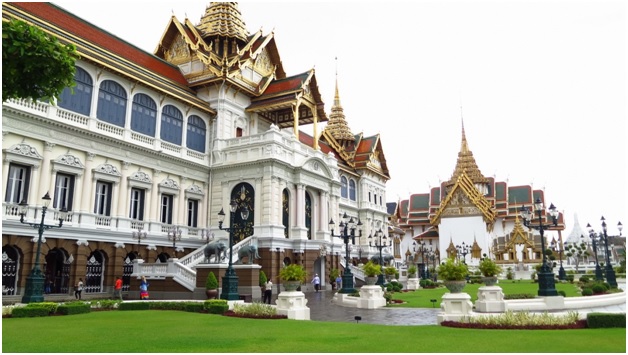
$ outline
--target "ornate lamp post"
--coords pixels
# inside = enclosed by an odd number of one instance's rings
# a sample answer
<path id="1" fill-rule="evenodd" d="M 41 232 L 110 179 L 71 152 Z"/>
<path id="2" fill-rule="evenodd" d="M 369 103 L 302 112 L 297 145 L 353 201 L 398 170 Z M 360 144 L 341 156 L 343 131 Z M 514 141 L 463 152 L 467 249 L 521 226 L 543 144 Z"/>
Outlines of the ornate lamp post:
<path id="1" fill-rule="evenodd" d="M 342 287 L 339 293 L 345 293 L 347 294 L 355 292 L 353 280 L 353 275 L 350 269 L 350 251 L 349 238 L 355 246 L 356 229 L 359 229 L 359 233 L 358 238 L 362 237 L 362 231 L 361 226 L 363 225 L 359 218 L 357 224 L 354 222 L 353 217 L 349 218 L 345 212 L 339 225 L 340 235 L 334 235 L 334 223 L 333 219 L 330 220 L 329 225 L 332 237 L 337 237 L 342 238 L 345 245 L 345 249 L 346 253 L 345 260 L 346 265 L 342 277 Z"/>
<path id="2" fill-rule="evenodd" d="M 22 298 L 22 303 L 43 302 L 44 298 L 43 294 L 45 278 L 40 267 L 40 257 L 43 234 L 45 230 L 53 228 L 61 228 L 65 219 L 67 216 L 67 210 L 64 206 L 59 212 L 59 225 L 45 225 L 45 217 L 51 198 L 47 192 L 42 199 L 42 206 L 41 219 L 40 223 L 31 223 L 24 220 L 25 217 L 28 211 L 28 205 L 24 199 L 19 205 L 20 211 L 20 222 L 23 224 L 27 224 L 38 230 L 38 238 L 35 262 L 33 268 L 26 279 L 25 292 Z"/>
<path id="3" fill-rule="evenodd" d="M 544 230 L 548 229 L 551 225 L 542 225 L 542 218 L 543 204 L 538 197 L 533 205 L 538 216 L 539 224 L 538 226 L 532 226 L 531 222 L 533 215 L 531 211 L 524 206 L 521 207 L 520 212 L 525 226 L 531 229 L 538 229 L 541 237 L 542 263 L 541 269 L 538 275 L 539 286 L 538 295 L 541 296 L 557 296 L 558 293 L 555 287 L 554 275 L 550 268 L 548 267 L 546 259 L 544 234 Z M 552 218 L 553 224 L 555 227 L 557 224 L 558 212 L 553 204 L 550 204 L 549 213 Z"/>
<path id="4" fill-rule="evenodd" d="M 592 247 L 595 259 L 595 266 L 596 264 L 595 270 L 596 280 L 599 281 L 603 281 L 604 279 L 602 270 L 599 264 L 597 244 L 598 238 L 601 239 L 601 236 L 598 236 L 593 229 L 589 223 L 586 227 L 589 232 L 589 236 L 592 242 Z"/>
<path id="5" fill-rule="evenodd" d="M 605 269 L 606 279 L 609 284 L 612 288 L 617 288 L 618 286 L 616 281 L 616 277 L 614 269 L 612 267 L 610 260 L 610 251 L 608 245 L 608 240 L 609 236 L 607 234 L 607 226 L 605 222 L 605 219 L 602 215 L 601 219 L 602 223 L 603 237 L 605 246 L 606 256 L 606 262 Z M 617 227 L 620 232 L 620 237 L 623 227 L 620 221 L 617 226 Z"/>
<path id="6" fill-rule="evenodd" d="M 221 211 L 218 213 L 219 219 L 219 229 L 227 231 L 229 234 L 229 264 L 225 275 L 222 279 L 222 291 L 220 297 L 221 299 L 232 300 L 239 300 L 238 287 L 238 278 L 234 270 L 232 262 L 233 242 L 233 233 L 235 228 L 234 225 L 235 214 L 239 207 L 236 201 L 232 200 L 230 204 L 230 228 L 223 228 L 223 223 L 225 216 L 224 210 L 221 207 Z M 249 209 L 245 206 L 241 206 L 240 211 L 241 217 L 244 222 L 249 218 Z"/>
<path id="7" fill-rule="evenodd" d="M 386 244 L 386 237 L 380 227 L 379 231 L 375 232 L 375 237 L 379 239 L 374 244 L 369 240 L 369 247 L 376 247 L 379 251 L 379 263 L 383 268 L 383 263 L 382 250 L 383 248 L 392 246 L 392 240 L 389 240 L 389 244 Z M 376 284 L 381 286 L 384 285 L 384 280 L 383 269 L 378 278 Z M 370 236 L 367 238 L 372 239 L 372 236 L 368 235 Z"/>
<path id="8" fill-rule="evenodd" d="M 168 234 L 168 240 L 171 240 L 173 243 L 174 254 L 176 258 L 176 255 L 177 251 L 176 246 L 176 242 L 180 240 L 181 240 L 182 234 L 182 230 L 177 226 L 171 226 L 168 231 L 167 236 Z"/>
<path id="9" fill-rule="evenodd" d="M 144 230 L 138 228 L 138 230 L 132 232 L 132 237 L 133 239 L 137 239 L 137 246 L 138 250 L 137 255 L 138 255 L 138 259 L 141 259 L 140 252 L 140 242 L 142 239 L 146 239 L 148 236 L 148 231 Z"/>
<path id="10" fill-rule="evenodd" d="M 458 250 L 458 254 L 459 256 L 461 255 L 463 259 L 463 263 L 466 264 L 466 255 L 469 254 L 470 250 L 470 246 L 466 245 L 463 241 L 462 244 L 463 245 L 456 245 L 456 249 Z"/>
<path id="11" fill-rule="evenodd" d="M 426 266 L 425 259 L 425 255 L 428 251 L 425 246 L 425 243 L 423 242 L 418 243 L 419 247 L 418 251 L 416 249 L 417 243 L 413 241 L 413 249 L 414 253 L 419 252 L 421 255 L 421 266 L 419 270 L 419 275 L 421 279 L 425 279 L 426 277 L 425 270 Z"/>
<path id="12" fill-rule="evenodd" d="M 559 275 L 559 280 L 563 281 L 566 280 L 566 273 L 563 267 L 562 259 L 563 251 L 563 246 L 555 241 L 552 241 L 551 246 L 551 247 L 554 251 L 558 248 L 560 262 Z"/>
<path id="13" fill-rule="evenodd" d="M 430 261 L 431 259 L 432 264 L 432 268 L 435 273 L 436 267 L 436 255 L 435 251 L 431 250 L 433 249 L 431 247 L 428 256 Z"/>

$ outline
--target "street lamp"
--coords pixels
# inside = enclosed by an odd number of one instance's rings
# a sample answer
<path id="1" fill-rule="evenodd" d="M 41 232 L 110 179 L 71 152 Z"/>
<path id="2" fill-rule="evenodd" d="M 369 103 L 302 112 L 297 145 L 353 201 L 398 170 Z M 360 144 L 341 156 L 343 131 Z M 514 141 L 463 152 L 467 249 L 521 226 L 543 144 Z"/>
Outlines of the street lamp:
<path id="1" fill-rule="evenodd" d="M 386 237 L 380 227 L 380 231 L 375 232 L 375 237 L 379 239 L 373 245 L 371 241 L 372 237 L 373 236 L 369 235 L 369 247 L 376 247 L 379 251 L 379 264 L 383 269 L 383 263 L 382 250 L 383 248 L 392 246 L 392 238 L 389 242 L 387 246 L 386 241 Z M 383 274 L 384 270 L 382 269 L 377 281 L 376 284 L 382 286 L 384 285 L 384 276 Z"/>
<path id="2" fill-rule="evenodd" d="M 541 269 L 538 275 L 539 285 L 538 296 L 557 296 L 558 293 L 555 287 L 554 275 L 550 268 L 548 267 L 546 259 L 544 234 L 544 230 L 548 229 L 551 225 L 542 225 L 542 217 L 543 205 L 539 197 L 537 198 L 534 204 L 535 211 L 538 215 L 539 225 L 535 227 L 531 225 L 533 214 L 527 207 L 523 206 L 521 207 L 520 212 L 525 226 L 530 229 L 538 229 L 541 237 L 542 262 Z M 551 204 L 548 210 L 552 219 L 553 225 L 556 226 L 557 222 L 558 212 L 553 204 Z"/>
<path id="3" fill-rule="evenodd" d="M 420 266 L 419 275 L 421 279 L 425 279 L 426 278 L 425 271 L 425 258 L 424 256 L 427 251 L 428 253 L 428 251 L 425 247 L 425 243 L 423 242 L 418 243 L 419 247 L 418 251 L 416 249 L 417 243 L 413 241 L 413 249 L 414 253 L 419 252 L 421 255 L 421 261 Z"/>
<path id="4" fill-rule="evenodd" d="M 177 226 L 171 226 L 168 231 L 167 235 L 169 241 L 170 239 L 173 243 L 174 254 L 176 258 L 176 255 L 177 251 L 176 246 L 176 242 L 180 240 L 181 240 L 182 234 L 182 230 Z"/>
<path id="5" fill-rule="evenodd" d="M 564 270 L 562 261 L 563 247 L 560 243 L 557 243 L 554 239 L 551 244 L 551 248 L 555 251 L 557 247 L 558 249 L 560 262 L 559 273 L 559 280 L 563 281 L 566 280 L 566 275 L 565 270 Z"/>
<path id="6" fill-rule="evenodd" d="M 605 218 L 603 216 L 601 217 L 603 233 L 603 237 L 605 245 L 606 257 L 606 265 L 605 267 L 606 279 L 609 284 L 613 289 L 618 287 L 616 280 L 616 276 L 611 264 L 610 259 L 610 251 L 608 248 L 608 240 L 609 236 L 607 234 L 607 226 L 605 222 Z M 623 227 L 620 221 L 617 226 L 617 227 L 620 232 L 620 237 Z"/>
<path id="7" fill-rule="evenodd" d="M 219 219 L 219 229 L 224 230 L 229 233 L 229 264 L 225 275 L 222 279 L 222 291 L 220 297 L 221 299 L 232 300 L 239 300 L 238 287 L 238 278 L 234 270 L 232 262 L 233 246 L 233 230 L 239 226 L 234 226 L 235 214 L 239 207 L 236 201 L 232 200 L 230 204 L 230 228 L 223 228 L 223 223 L 225 216 L 224 210 L 221 207 L 221 211 L 218 213 Z M 240 208 L 240 215 L 243 222 L 247 220 L 249 216 L 249 209 L 245 205 Z"/>
<path id="8" fill-rule="evenodd" d="M 138 230 L 132 232 L 132 237 L 133 239 L 137 239 L 138 257 L 138 259 L 141 259 L 140 252 L 140 242 L 142 239 L 146 239 L 148 236 L 148 231 L 138 228 Z"/>
<path id="9" fill-rule="evenodd" d="M 42 204 L 41 223 L 34 223 L 26 222 L 24 219 L 28 211 L 28 205 L 24 199 L 19 205 L 20 211 L 20 222 L 23 224 L 27 224 L 38 230 L 38 238 L 35 264 L 26 279 L 25 292 L 22 298 L 22 303 L 43 302 L 44 298 L 43 294 L 45 278 L 40 268 L 40 258 L 42 239 L 44 231 L 53 228 L 61 228 L 67 215 L 67 210 L 64 206 L 59 212 L 59 225 L 48 225 L 44 224 L 46 212 L 50 203 L 51 199 L 48 193 L 41 199 L 43 200 Z"/>
<path id="10" fill-rule="evenodd" d="M 349 218 L 345 212 L 339 225 L 340 235 L 334 235 L 334 223 L 333 219 L 330 220 L 329 225 L 332 237 L 337 237 L 342 238 L 345 245 L 346 254 L 345 259 L 346 264 L 344 272 L 342 276 L 342 287 L 339 293 L 350 294 L 355 292 L 353 280 L 353 275 L 350 269 L 350 254 L 349 238 L 355 246 L 356 229 L 359 229 L 359 233 L 358 238 L 362 237 L 362 223 L 359 218 L 357 224 L 354 222 L 353 217 Z"/>
<path id="11" fill-rule="evenodd" d="M 469 254 L 470 250 L 470 246 L 466 245 L 465 242 L 462 242 L 462 245 L 456 245 L 457 252 L 459 256 L 462 255 L 464 265 L 465 263 L 466 265 L 466 255 Z"/>
<path id="12" fill-rule="evenodd" d="M 603 281 L 604 279 L 602 270 L 599 264 L 598 256 L 597 243 L 598 239 L 602 239 L 601 235 L 599 236 L 596 234 L 594 230 L 589 223 L 588 223 L 586 227 L 589 232 L 589 236 L 592 242 L 592 247 L 595 258 L 595 266 L 596 264 L 595 270 L 596 280 L 599 281 Z"/>

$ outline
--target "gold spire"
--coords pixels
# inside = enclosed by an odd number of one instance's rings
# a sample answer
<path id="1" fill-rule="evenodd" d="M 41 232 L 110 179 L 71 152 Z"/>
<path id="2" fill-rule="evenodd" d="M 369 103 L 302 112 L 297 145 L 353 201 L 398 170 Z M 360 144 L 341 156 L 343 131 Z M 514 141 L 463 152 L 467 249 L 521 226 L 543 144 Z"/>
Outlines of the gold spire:
<path id="1" fill-rule="evenodd" d="M 236 2 L 211 2 L 207 8 L 205 13 L 202 17 L 198 28 L 203 37 L 211 36 L 215 35 L 239 39 L 246 42 L 249 35 Z"/>
<path id="2" fill-rule="evenodd" d="M 464 122 L 461 116 L 462 130 L 462 135 L 460 152 L 459 152 L 456 166 L 453 174 L 449 181 L 445 183 L 445 186 L 450 186 L 454 185 L 463 171 L 464 171 L 474 184 L 483 183 L 488 183 L 488 179 L 483 176 L 476 163 L 472 153 L 469 149 L 464 127 Z"/>
<path id="3" fill-rule="evenodd" d="M 339 142 L 355 142 L 355 137 L 351 132 L 346 121 L 342 106 L 341 106 L 338 87 L 338 79 L 336 73 L 336 81 L 334 103 L 331 109 L 331 113 L 329 117 L 329 120 L 325 128 L 333 138 Z"/>

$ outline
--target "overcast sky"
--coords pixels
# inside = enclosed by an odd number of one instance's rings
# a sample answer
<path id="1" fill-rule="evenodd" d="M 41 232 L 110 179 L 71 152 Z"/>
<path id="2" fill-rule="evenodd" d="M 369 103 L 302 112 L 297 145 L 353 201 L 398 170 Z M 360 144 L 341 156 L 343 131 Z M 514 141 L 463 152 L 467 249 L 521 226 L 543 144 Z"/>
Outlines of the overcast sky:
<path id="1" fill-rule="evenodd" d="M 278 49 L 287 75 L 296 75 L 315 67 L 318 86 L 330 115 L 337 69 L 341 102 L 349 125 L 354 133 L 380 134 L 391 177 L 387 185 L 387 202 L 406 199 L 413 193 L 424 193 L 452 175 L 460 147 L 462 114 L 469 146 L 482 173 L 513 186 L 532 183 L 535 189 L 545 189 L 547 203 L 553 202 L 565 215 L 567 235 L 573 227 L 575 213 L 583 229 L 588 222 L 600 230 L 600 217 L 605 215 L 610 234 L 617 234 L 617 221 L 628 224 L 627 199 L 627 138 L 626 1 L 445 1 L 357 1 L 337 0 L 332 2 L 310 1 L 240 2 L 239 8 L 249 31 L 275 32 Z M 186 17 L 198 24 L 209 1 L 151 1 L 58 1 L 54 3 L 148 52 L 153 52 L 173 14 L 182 22 Z"/>

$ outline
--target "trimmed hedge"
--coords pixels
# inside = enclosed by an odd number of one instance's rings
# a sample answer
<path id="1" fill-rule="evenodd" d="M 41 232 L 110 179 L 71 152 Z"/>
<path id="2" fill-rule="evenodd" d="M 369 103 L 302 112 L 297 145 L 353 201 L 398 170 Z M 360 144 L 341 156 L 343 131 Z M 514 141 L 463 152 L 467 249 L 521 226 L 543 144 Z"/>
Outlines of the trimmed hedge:
<path id="1" fill-rule="evenodd" d="M 203 311 L 204 311 L 204 306 L 202 303 L 198 302 L 187 302 L 185 303 L 184 304 L 184 310 L 187 312 L 194 312 L 199 313 Z"/>
<path id="2" fill-rule="evenodd" d="M 210 313 L 215 314 L 222 314 L 230 309 L 227 300 L 221 299 L 209 299 L 211 300 L 206 300 L 203 305 L 206 310 Z"/>
<path id="3" fill-rule="evenodd" d="M 122 311 L 127 310 L 146 310 L 150 309 L 150 303 L 148 302 L 123 302 L 119 304 L 118 309 Z"/>
<path id="4" fill-rule="evenodd" d="M 532 299 L 536 297 L 536 295 L 532 294 L 505 294 L 504 297 L 505 300 L 516 299 Z"/>
<path id="5" fill-rule="evenodd" d="M 626 328 L 626 313 L 611 314 L 613 313 L 587 313 L 587 324 L 589 328 Z"/>
<path id="6" fill-rule="evenodd" d="M 32 307 L 27 306 L 23 307 L 17 307 L 13 309 L 12 314 L 12 318 L 31 317 L 40 317 L 49 316 L 50 314 L 47 308 L 43 307 Z"/>
<path id="7" fill-rule="evenodd" d="M 61 314 L 66 315 L 80 314 L 89 313 L 91 308 L 89 303 L 79 302 L 70 302 L 72 303 L 61 304 L 57 309 L 57 313 Z"/>

